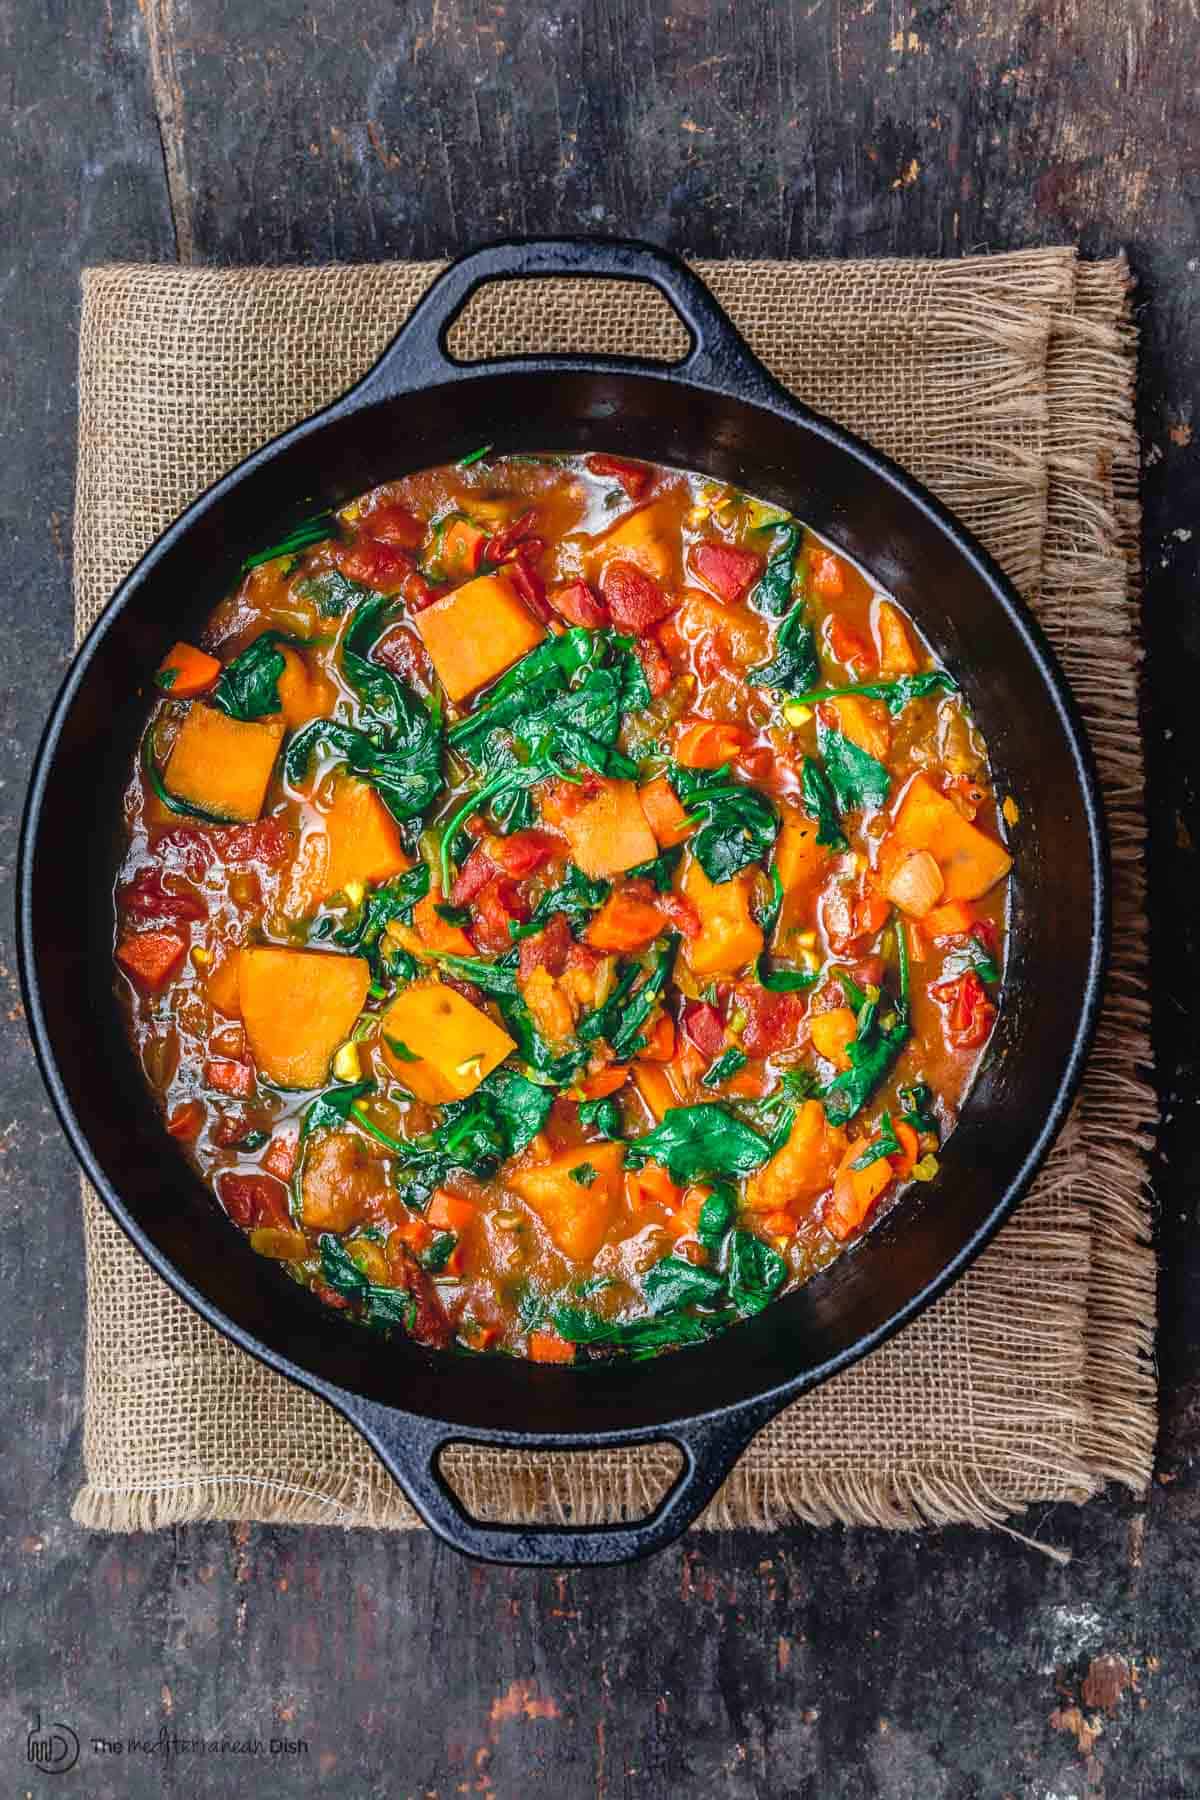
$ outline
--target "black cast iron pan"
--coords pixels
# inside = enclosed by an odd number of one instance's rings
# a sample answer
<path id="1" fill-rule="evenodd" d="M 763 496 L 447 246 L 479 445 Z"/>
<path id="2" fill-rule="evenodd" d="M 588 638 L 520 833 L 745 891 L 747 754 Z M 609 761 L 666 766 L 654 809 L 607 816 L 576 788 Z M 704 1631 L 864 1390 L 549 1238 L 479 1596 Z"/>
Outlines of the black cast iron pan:
<path id="1" fill-rule="evenodd" d="M 636 242 L 571 239 L 497 244 L 464 257 L 437 280 L 375 367 L 346 397 L 266 446 L 218 482 L 165 532 L 121 587 L 75 659 L 39 747 L 23 828 L 19 880 L 20 963 L 31 1031 L 56 1110 L 86 1172 L 131 1240 L 178 1293 L 230 1340 L 325 1398 L 361 1431 L 433 1530 L 469 1555 L 508 1563 L 578 1565 L 631 1559 L 670 1542 L 699 1514 L 754 1433 L 786 1403 L 877 1346 L 958 1277 L 1024 1193 L 1068 1111 L 1094 1024 L 1106 952 L 1107 882 L 1102 808 L 1081 721 L 1043 636 L 1009 583 L 959 524 L 894 464 L 795 402 L 768 374 L 699 279 L 674 257 Z M 648 1362 L 573 1369 L 431 1351 L 404 1341 L 387 1344 L 340 1320 L 252 1252 L 166 1136 L 132 1055 L 112 993 L 112 884 L 122 788 L 149 710 L 143 679 L 173 640 L 200 626 L 246 555 L 311 513 L 410 470 L 454 460 L 487 441 L 511 450 L 608 450 L 707 473 L 788 508 L 861 563 L 911 611 L 961 685 L 990 745 L 999 784 L 1020 806 L 1011 952 L 1003 1012 L 985 1064 L 932 1187 L 905 1199 L 863 1242 L 809 1285 L 712 1342 Z M 531 357 L 462 366 L 447 355 L 446 331 L 471 294 L 489 280 L 562 275 L 650 281 L 684 319 L 692 348 L 672 367 L 623 357 Z M 438 1453 L 452 1441 L 546 1450 L 607 1447 L 662 1439 L 680 1446 L 684 1472 L 658 1509 L 638 1524 L 525 1528 L 469 1518 L 439 1471 Z"/>

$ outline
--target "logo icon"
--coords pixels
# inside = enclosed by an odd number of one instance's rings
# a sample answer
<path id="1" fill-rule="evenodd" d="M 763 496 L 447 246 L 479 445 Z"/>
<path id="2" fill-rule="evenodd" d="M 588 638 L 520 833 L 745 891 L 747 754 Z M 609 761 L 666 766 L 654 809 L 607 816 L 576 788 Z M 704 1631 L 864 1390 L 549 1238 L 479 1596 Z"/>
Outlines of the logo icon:
<path id="1" fill-rule="evenodd" d="M 43 1728 L 40 1710 L 27 1736 L 27 1762 L 42 1772 L 51 1773 L 65 1773 L 76 1765 L 80 1751 L 79 1739 L 72 1728 L 60 1722 L 54 1722 Z"/>

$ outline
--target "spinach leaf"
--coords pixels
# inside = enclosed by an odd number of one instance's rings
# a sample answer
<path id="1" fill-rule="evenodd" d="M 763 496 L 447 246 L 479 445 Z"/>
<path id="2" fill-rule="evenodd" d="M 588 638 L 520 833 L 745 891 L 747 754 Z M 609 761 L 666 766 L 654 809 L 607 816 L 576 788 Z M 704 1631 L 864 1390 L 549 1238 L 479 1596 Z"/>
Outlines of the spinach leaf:
<path id="1" fill-rule="evenodd" d="M 605 1139 L 616 1140 L 622 1136 L 621 1126 L 622 1122 L 619 1105 L 614 1096 L 608 1096 L 598 1099 L 579 1102 L 578 1113 L 581 1126 L 597 1130 Z"/>
<path id="2" fill-rule="evenodd" d="M 882 807 L 887 800 L 891 784 L 890 774 L 884 765 L 853 742 L 843 732 L 827 727 L 818 719 L 818 744 L 824 761 L 825 771 L 840 809 L 844 813 L 868 807 Z"/>
<path id="3" fill-rule="evenodd" d="M 362 1305 L 364 1322 L 379 1329 L 398 1325 L 410 1330 L 416 1319 L 416 1301 L 406 1289 L 372 1284 L 353 1260 L 341 1241 L 327 1231 L 318 1238 L 323 1280 L 334 1291 Z"/>
<path id="4" fill-rule="evenodd" d="M 494 448 L 494 444 L 488 443 L 471 452 L 460 460 L 457 465 L 458 470 L 464 470 L 483 461 Z"/>
<path id="5" fill-rule="evenodd" d="M 854 1161 L 850 1166 L 855 1170 L 863 1170 L 871 1166 L 875 1162 L 901 1153 L 902 1148 L 895 1132 L 890 1113 L 886 1111 L 881 1116 L 878 1128 L 878 1135 Z"/>
<path id="6" fill-rule="evenodd" d="M 664 893 L 671 891 L 675 871 L 682 856 L 683 845 L 666 848 L 654 859 L 631 868 L 627 872 L 628 878 L 641 878 L 651 880 L 659 892 Z"/>
<path id="7" fill-rule="evenodd" d="M 903 1109 L 899 1117 L 920 1134 L 940 1135 L 937 1119 L 932 1110 L 934 1095 L 932 1088 L 925 1081 L 899 1088 L 899 1096 Z"/>
<path id="8" fill-rule="evenodd" d="M 540 1084 L 531 1081 L 516 1070 L 502 1066 L 494 1071 L 485 1079 L 477 1093 L 484 1092 L 496 1115 L 506 1143 L 508 1156 L 514 1156 L 524 1150 L 544 1125 L 554 1099 L 553 1092 Z"/>
<path id="9" fill-rule="evenodd" d="M 520 925 L 510 923 L 510 933 L 515 941 L 534 935 L 543 928 L 555 913 L 562 913 L 577 931 L 604 902 L 610 891 L 610 882 L 587 877 L 574 863 L 569 863 L 562 883 L 556 888 L 546 891 L 539 900 L 528 922 Z"/>
<path id="10" fill-rule="evenodd" d="M 428 1246 L 420 1253 L 419 1260 L 423 1269 L 432 1274 L 437 1274 L 444 1270 L 457 1244 L 457 1235 L 450 1230 L 438 1234 Z"/>
<path id="11" fill-rule="evenodd" d="M 806 755 L 803 760 L 802 781 L 802 797 L 809 814 L 818 822 L 817 844 L 835 851 L 845 851 L 850 846 L 841 826 L 836 797 L 830 781 L 820 763 L 812 756 Z"/>
<path id="12" fill-rule="evenodd" d="M 442 789 L 442 735 L 425 703 L 396 679 L 379 669 L 390 685 L 385 703 L 380 689 L 380 702 L 395 706 L 395 724 L 369 733 L 328 718 L 315 718 L 297 733 L 285 753 L 284 768 L 287 779 L 295 786 L 303 782 L 313 755 L 319 750 L 345 763 L 351 772 L 374 786 L 393 815 L 400 823 L 423 816 Z"/>
<path id="13" fill-rule="evenodd" d="M 768 991 L 784 993 L 805 991 L 819 983 L 822 971 L 810 971 L 791 968 L 772 968 L 768 966 L 765 952 L 760 954 L 755 966 L 755 977 L 759 985 Z"/>
<path id="14" fill-rule="evenodd" d="M 611 1042 L 623 1019 L 626 999 L 643 971 L 640 963 L 632 962 L 619 972 L 614 987 L 606 999 L 598 1006 L 582 1016 L 577 1026 L 577 1035 L 586 1044 L 600 1037 Z"/>
<path id="15" fill-rule="evenodd" d="M 583 667 L 598 664 L 605 649 L 602 634 L 575 626 L 559 636 L 546 639 L 492 685 L 473 711 L 449 730 L 449 744 L 473 762 L 479 757 L 477 747 L 495 728 L 511 726 L 527 712 L 534 712 L 566 689 L 569 680 Z"/>
<path id="16" fill-rule="evenodd" d="M 332 935 L 332 942 L 368 959 L 373 980 L 409 978 L 415 973 L 416 963 L 404 950 L 384 951 L 380 941 L 388 923 L 394 918 L 411 925 L 414 905 L 428 894 L 430 879 L 428 865 L 422 861 L 388 883 L 365 896 L 353 919 Z"/>
<path id="17" fill-rule="evenodd" d="M 726 1273 L 730 1298 L 739 1313 L 746 1314 L 761 1311 L 771 1300 L 786 1280 L 787 1264 L 781 1255 L 756 1234 L 747 1230 L 739 1229 L 734 1231 L 730 1240 Z"/>
<path id="18" fill-rule="evenodd" d="M 641 1032 L 655 1008 L 670 976 L 680 940 L 678 934 L 673 934 L 658 951 L 655 965 L 642 983 L 631 994 L 620 1015 L 620 1022 L 608 1036 L 608 1040 L 618 1061 L 625 1061 L 647 1042 Z"/>
<path id="19" fill-rule="evenodd" d="M 433 909 L 434 913 L 447 924 L 457 928 L 464 928 L 470 924 L 473 916 L 469 908 L 442 903 L 436 903 Z"/>
<path id="20" fill-rule="evenodd" d="M 370 595 L 373 590 L 348 578 L 339 571 L 330 569 L 305 578 L 296 584 L 297 596 L 315 602 L 320 617 L 333 618 L 342 616 L 360 599 Z"/>
<path id="21" fill-rule="evenodd" d="M 711 772 L 674 767 L 670 777 L 678 797 L 693 818 L 703 821 L 689 842 L 692 850 L 709 880 L 715 883 L 727 881 L 769 853 L 778 831 L 778 819 L 771 804 L 753 788 L 729 781 L 727 768 Z"/>
<path id="22" fill-rule="evenodd" d="M 213 691 L 211 703 L 235 719 L 250 721 L 282 710 L 277 684 L 287 665 L 278 644 L 297 641 L 273 631 L 265 631 L 223 669 Z"/>
<path id="23" fill-rule="evenodd" d="M 590 1348 L 622 1350 L 636 1361 L 653 1356 L 664 1350 L 705 1341 L 731 1321 L 734 1315 L 729 1312 L 699 1315 L 683 1310 L 639 1319 L 609 1321 L 581 1306 L 564 1304 L 553 1313 L 554 1329 L 567 1341 Z"/>
<path id="24" fill-rule="evenodd" d="M 697 1238 L 700 1244 L 708 1250 L 711 1256 L 715 1256 L 733 1223 L 737 1212 L 737 1199 L 736 1190 L 725 1184 L 717 1184 L 701 1206 L 698 1223 Z"/>
<path id="25" fill-rule="evenodd" d="M 241 565 L 243 574 L 262 564 L 280 557 L 296 554 L 335 535 L 336 525 L 333 513 L 328 509 L 300 523 L 283 540 L 267 549 L 247 557 Z"/>
<path id="26" fill-rule="evenodd" d="M 750 597 L 750 604 L 768 617 L 779 618 L 791 607 L 797 560 L 802 534 L 798 526 L 787 526 L 778 532 L 765 570 Z"/>
<path id="27" fill-rule="evenodd" d="M 510 952 L 494 961 L 461 956 L 451 953 L 438 953 L 436 961 L 451 972 L 481 988 L 485 993 L 498 998 L 515 996 L 517 992 L 516 980 L 518 963 L 516 954 Z"/>
<path id="28" fill-rule="evenodd" d="M 746 1067 L 748 1059 L 745 1053 L 736 1047 L 730 1047 L 714 1060 L 702 1078 L 702 1085 L 707 1088 L 716 1088 Z"/>
<path id="29" fill-rule="evenodd" d="M 858 1013 L 856 1036 L 846 1048 L 851 1065 L 830 1082 L 823 1096 L 827 1116 L 833 1124 L 843 1125 L 859 1112 L 885 1077 L 911 1034 L 907 998 L 898 1001 L 886 1017 L 891 1023 L 881 1023 L 880 1010 L 882 997 L 867 997 Z"/>
<path id="30" fill-rule="evenodd" d="M 693 1305 L 712 1305 L 721 1298 L 725 1285 L 723 1277 L 717 1272 L 675 1256 L 667 1256 L 648 1269 L 642 1279 L 642 1291 L 652 1313 L 658 1315 Z"/>
<path id="31" fill-rule="evenodd" d="M 876 682 L 860 683 L 825 689 L 817 689 L 793 696 L 799 704 L 815 705 L 830 699 L 846 696 L 859 696 L 883 701 L 893 717 L 898 716 L 912 699 L 928 696 L 940 690 L 948 693 L 957 691 L 958 683 L 944 670 L 933 670 Z"/>
<path id="32" fill-rule="evenodd" d="M 768 1159 L 769 1145 L 760 1134 L 718 1102 L 705 1102 L 695 1105 L 668 1109 L 662 1122 L 630 1145 L 626 1154 L 626 1166 L 637 1169 L 651 1159 L 665 1164 L 673 1180 L 683 1186 L 708 1176 L 740 1177 L 752 1172 Z"/>
<path id="33" fill-rule="evenodd" d="M 747 679 L 753 685 L 773 688 L 791 696 L 819 680 L 820 668 L 814 632 L 807 622 L 804 603 L 799 601 L 785 617 L 776 632 L 771 660 L 748 673 Z"/>

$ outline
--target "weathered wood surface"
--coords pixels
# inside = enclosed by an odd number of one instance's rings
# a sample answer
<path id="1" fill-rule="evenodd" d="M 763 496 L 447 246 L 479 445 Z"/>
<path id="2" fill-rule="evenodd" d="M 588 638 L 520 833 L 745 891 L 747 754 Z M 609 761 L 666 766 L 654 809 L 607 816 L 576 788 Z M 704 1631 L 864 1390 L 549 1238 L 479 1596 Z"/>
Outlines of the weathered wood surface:
<path id="1" fill-rule="evenodd" d="M 999 1536 L 796 1532 L 701 1538 L 634 1570 L 557 1577 L 469 1568 L 427 1540 L 213 1527 L 122 1541 L 83 1537 L 66 1517 L 78 1470 L 82 1290 L 74 1173 L 30 1062 L 4 921 L 0 1244 L 6 1278 L 0 1332 L 8 1388 L 0 1639 L 7 1793 L 45 1784 L 23 1759 L 33 1714 L 73 1724 L 85 1745 L 74 1785 L 82 1793 L 446 1795 L 999 1796 L 1190 1796 L 1200 1791 L 1195 1593 L 1200 1570 L 1197 1193 L 1197 875 L 1200 631 L 1195 596 L 1200 465 L 1191 432 L 1200 342 L 1196 8 L 1150 0 L 948 0 L 936 5 L 615 0 L 416 0 L 415 4 L 281 0 L 52 0 L 38 7 L 0 0 L 5 156 L 0 172 L 6 339 L 0 394 L 8 453 L 0 507 L 6 553 L 3 857 L 11 867 L 23 770 L 67 656 L 78 268 L 118 257 L 267 262 L 447 254 L 504 231 L 619 230 L 705 255 L 947 254 L 1076 238 L 1095 254 L 1127 246 L 1142 285 L 1148 678 L 1157 1047 L 1167 1114 L 1158 1169 L 1164 1259 L 1160 1475 L 1146 1507 L 1119 1497 L 1031 1516 L 1029 1530 L 1076 1551 L 1066 1570 Z M 94 1753 L 90 1737 L 155 1739 L 162 1725 L 182 1736 L 303 1737 L 308 1752 L 291 1758 Z"/>

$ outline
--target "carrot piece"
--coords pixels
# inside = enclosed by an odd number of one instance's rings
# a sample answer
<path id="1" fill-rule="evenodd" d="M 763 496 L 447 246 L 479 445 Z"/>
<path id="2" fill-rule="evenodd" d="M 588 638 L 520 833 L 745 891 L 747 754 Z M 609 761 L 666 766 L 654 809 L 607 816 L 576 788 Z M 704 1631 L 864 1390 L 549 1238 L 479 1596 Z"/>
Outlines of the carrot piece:
<path id="1" fill-rule="evenodd" d="M 446 1188 L 438 1188 L 433 1195 L 425 1216 L 429 1225 L 437 1229 L 458 1232 L 465 1230 L 475 1218 L 477 1209 L 474 1203 L 456 1195 Z"/>
<path id="2" fill-rule="evenodd" d="M 604 952 L 636 951 L 651 943 L 663 930 L 663 919 L 656 903 L 630 892 L 614 889 L 589 924 L 584 934 L 585 940 L 592 948 Z"/>
<path id="3" fill-rule="evenodd" d="M 167 1122 L 168 1133 L 180 1141 L 191 1141 L 198 1136 L 205 1120 L 205 1109 L 199 1101 L 191 1100 L 174 1109 Z"/>
<path id="4" fill-rule="evenodd" d="M 843 594 L 845 585 L 844 570 L 839 558 L 830 551 L 819 551 L 812 557 L 810 565 L 810 580 L 813 590 L 827 598 L 837 598 Z"/>
<path id="5" fill-rule="evenodd" d="M 625 1085 L 630 1073 L 628 1065 L 615 1064 L 586 1077 L 580 1084 L 580 1095 L 585 1100 L 596 1100 L 608 1097 L 617 1092 Z"/>
<path id="6" fill-rule="evenodd" d="M 666 775 L 659 775 L 639 790 L 639 798 L 643 811 L 660 848 L 671 848 L 683 842 L 695 829 Z"/>
<path id="7" fill-rule="evenodd" d="M 646 1205 L 660 1206 L 672 1213 L 678 1208 L 684 1191 L 673 1182 L 665 1168 L 649 1161 L 641 1170 L 625 1172 L 625 1188 L 628 1204 L 635 1210 Z"/>
<path id="8" fill-rule="evenodd" d="M 541 1363 L 568 1364 L 575 1362 L 576 1346 L 550 1331 L 532 1331 L 527 1339 L 527 1353 L 529 1360 Z"/>
<path id="9" fill-rule="evenodd" d="M 174 976 L 183 960 L 187 946 L 186 940 L 175 931 L 149 931 L 131 934 L 122 939 L 116 951 L 117 960 L 140 986 L 150 991 L 158 991 Z"/>
<path id="10" fill-rule="evenodd" d="M 710 769 L 719 767 L 735 758 L 750 741 L 751 734 L 745 728 L 730 724 L 700 720 L 680 725 L 675 744 L 676 760 L 685 767 Z"/>
<path id="11" fill-rule="evenodd" d="M 192 698 L 210 689 L 221 674 L 222 665 L 218 659 L 187 643 L 180 641 L 175 643 L 164 658 L 156 673 L 156 682 L 160 689 L 177 699 Z"/>
<path id="12" fill-rule="evenodd" d="M 892 1156 L 890 1160 L 899 1178 L 906 1179 L 921 1156 L 917 1131 L 904 1120 L 897 1120 L 894 1125 L 895 1134 L 901 1145 L 901 1154 Z"/>
<path id="13" fill-rule="evenodd" d="M 875 604 L 873 625 L 880 656 L 880 666 L 885 673 L 893 675 L 912 674 L 918 670 L 918 661 L 904 617 L 894 603 L 880 598 Z"/>
<path id="14" fill-rule="evenodd" d="M 976 910 L 968 901 L 954 900 L 935 907 L 926 914 L 922 922 L 923 929 L 926 935 L 934 939 L 968 934 L 977 918 Z"/>
<path id="15" fill-rule="evenodd" d="M 811 1017 L 810 1026 L 812 1043 L 820 1055 L 841 1069 L 849 1068 L 848 1046 L 857 1032 L 857 1019 L 850 1007 L 840 1007 Z"/>
<path id="16" fill-rule="evenodd" d="M 864 671 L 875 663 L 873 651 L 859 633 L 837 616 L 832 616 L 828 624 L 828 638 L 831 653 L 836 661 L 855 671 Z"/>
<path id="17" fill-rule="evenodd" d="M 636 1053 L 638 1060 L 665 1063 L 670 1061 L 674 1054 L 676 1036 L 674 1022 L 667 1013 L 662 1012 L 646 1034 L 647 1040 L 646 1046 Z"/>

